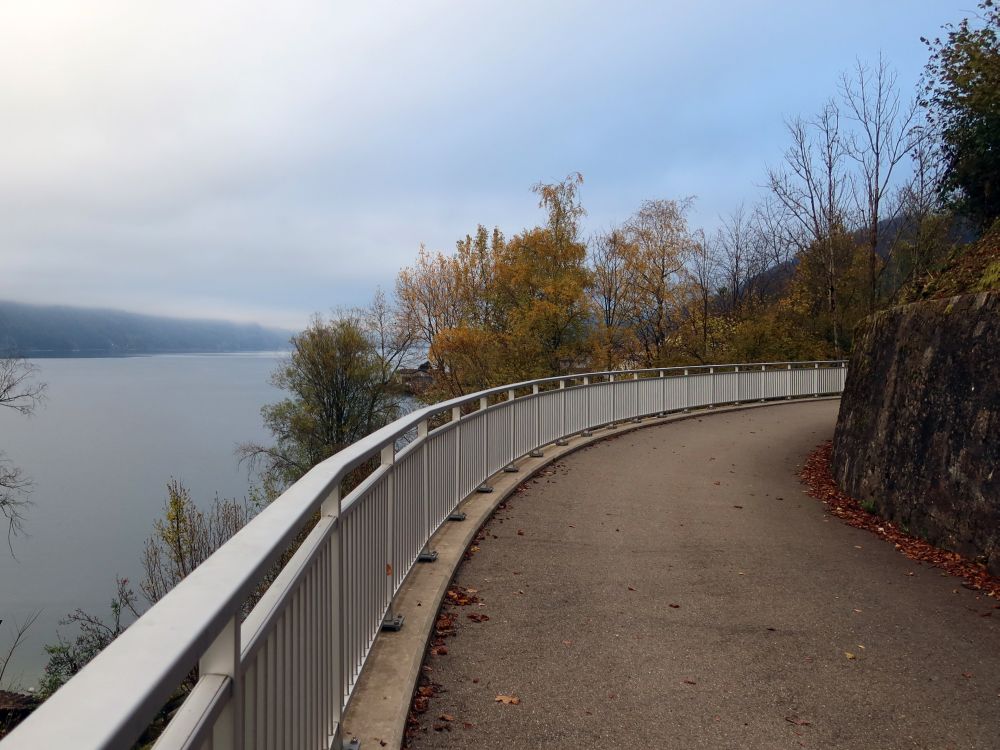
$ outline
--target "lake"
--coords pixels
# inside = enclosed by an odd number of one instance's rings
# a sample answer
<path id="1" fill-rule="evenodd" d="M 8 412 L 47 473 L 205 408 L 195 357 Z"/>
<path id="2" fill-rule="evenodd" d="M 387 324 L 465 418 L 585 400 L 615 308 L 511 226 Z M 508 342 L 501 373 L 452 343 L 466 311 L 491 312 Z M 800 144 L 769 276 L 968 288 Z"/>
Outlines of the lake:
<path id="1" fill-rule="evenodd" d="M 40 608 L 42 613 L 12 661 L 2 682 L 34 686 L 45 662 L 43 644 L 55 642 L 59 620 L 77 607 L 107 617 L 117 575 L 129 578 L 138 593 L 141 551 L 166 500 L 166 483 L 173 477 L 183 482 L 198 505 L 205 508 L 217 494 L 223 497 L 245 497 L 250 484 L 245 467 L 239 466 L 234 450 L 239 442 L 269 440 L 259 409 L 284 395 L 268 383 L 281 353 L 241 353 L 237 354 L 170 355 L 112 358 L 37 359 L 41 379 L 48 384 L 47 400 L 32 417 L 0 412 L 0 450 L 35 481 L 26 520 L 27 537 L 14 538 L 15 560 L 4 544 L 0 549 L 0 659 L 12 641 L 12 624 Z M 68 636 L 75 630 L 64 625 L 61 629 Z"/>

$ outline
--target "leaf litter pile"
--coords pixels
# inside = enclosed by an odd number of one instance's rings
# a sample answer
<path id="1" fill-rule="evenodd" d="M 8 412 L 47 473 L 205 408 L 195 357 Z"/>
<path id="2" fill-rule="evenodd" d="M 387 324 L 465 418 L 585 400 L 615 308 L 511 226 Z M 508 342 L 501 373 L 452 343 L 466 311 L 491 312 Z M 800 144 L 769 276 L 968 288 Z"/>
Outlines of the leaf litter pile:
<path id="1" fill-rule="evenodd" d="M 826 504 L 830 513 L 851 526 L 864 529 L 893 544 L 897 550 L 909 558 L 921 562 L 926 562 L 964 580 L 966 588 L 983 592 L 991 597 L 1000 598 L 1000 578 L 990 575 L 983 564 L 968 559 L 957 553 L 938 548 L 926 541 L 907 534 L 890 522 L 865 510 L 858 501 L 841 492 L 834 481 L 831 469 L 832 442 L 828 441 L 809 454 L 800 473 L 800 478 L 807 487 L 809 494 Z"/>

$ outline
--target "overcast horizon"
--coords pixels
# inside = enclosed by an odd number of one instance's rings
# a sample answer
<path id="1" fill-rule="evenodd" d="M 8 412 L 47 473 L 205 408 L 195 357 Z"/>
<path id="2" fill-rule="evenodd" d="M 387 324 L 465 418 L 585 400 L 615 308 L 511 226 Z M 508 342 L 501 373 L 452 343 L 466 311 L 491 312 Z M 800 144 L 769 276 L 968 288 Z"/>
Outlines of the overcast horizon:
<path id="1" fill-rule="evenodd" d="M 529 186 L 581 171 L 587 233 L 624 219 L 645 199 L 697 196 L 691 225 L 713 228 L 721 215 L 755 201 L 767 166 L 777 164 L 787 143 L 783 119 L 813 113 L 836 92 L 839 73 L 882 53 L 898 74 L 902 93 L 912 95 L 928 54 L 920 40 L 974 12 L 974 2 L 848 1 L 834 7 L 792 2 L 723 3 L 593 3 L 447 3 L 342 5 L 306 0 L 293 6 L 229 2 L 144 5 L 115 0 L 85 6 L 65 0 L 0 5 L 0 143 L 0 299 L 31 303 L 109 308 L 154 315 L 246 321 L 291 329 L 304 327 L 311 314 L 367 301 L 378 286 L 390 291 L 399 267 L 412 262 L 421 243 L 445 251 L 480 223 L 511 234 L 542 219 Z"/>

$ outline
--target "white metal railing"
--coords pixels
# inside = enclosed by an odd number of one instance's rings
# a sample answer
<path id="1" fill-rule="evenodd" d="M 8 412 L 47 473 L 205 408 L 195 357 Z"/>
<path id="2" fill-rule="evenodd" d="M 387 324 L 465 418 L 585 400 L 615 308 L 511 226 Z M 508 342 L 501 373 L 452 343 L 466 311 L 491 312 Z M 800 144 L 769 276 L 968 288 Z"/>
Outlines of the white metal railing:
<path id="1" fill-rule="evenodd" d="M 52 748 L 124 748 L 132 745 L 195 666 L 199 666 L 199 680 L 156 743 L 156 748 L 306 748 L 328 750 L 339 738 L 341 716 L 394 597 L 432 535 L 467 496 L 514 461 L 549 443 L 616 422 L 694 408 L 841 393 L 846 377 L 845 361 L 798 363 L 767 363 L 591 373 L 542 379 L 495 388 L 414 411 L 319 464 L 258 515 L 41 706 L 2 743 L 4 750 Z M 240 608 L 309 521 L 320 519 L 243 622 Z M 340 484 L 351 470 L 379 456 L 380 466 L 343 499 Z M 397 452 L 401 436 L 414 438 Z M 446 414 L 451 420 L 432 428 Z"/>

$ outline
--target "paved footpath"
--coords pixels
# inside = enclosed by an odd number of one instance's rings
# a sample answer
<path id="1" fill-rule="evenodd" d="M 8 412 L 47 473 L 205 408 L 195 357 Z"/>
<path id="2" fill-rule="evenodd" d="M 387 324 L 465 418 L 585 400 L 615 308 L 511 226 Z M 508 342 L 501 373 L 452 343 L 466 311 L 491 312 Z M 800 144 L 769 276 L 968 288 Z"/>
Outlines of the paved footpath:
<path id="1" fill-rule="evenodd" d="M 430 674 L 441 686 L 411 744 L 412 748 L 904 748 L 1000 749 L 1000 608 L 933 568 L 909 560 L 875 537 L 825 516 L 822 504 L 804 493 L 796 472 L 807 452 L 832 435 L 838 401 L 782 405 L 704 417 L 627 434 L 572 454 L 499 509 L 478 552 L 458 570 L 457 584 L 476 589 L 485 606 L 456 607 L 457 635 L 447 640 L 448 654 L 429 657 Z M 519 697 L 518 706 L 496 703 L 499 694 Z M 465 616 L 474 611 L 490 618 L 478 625 Z"/>

